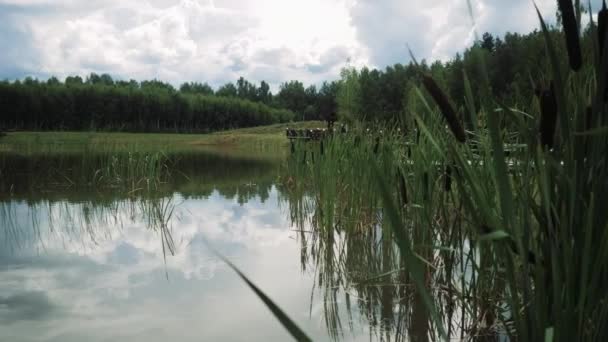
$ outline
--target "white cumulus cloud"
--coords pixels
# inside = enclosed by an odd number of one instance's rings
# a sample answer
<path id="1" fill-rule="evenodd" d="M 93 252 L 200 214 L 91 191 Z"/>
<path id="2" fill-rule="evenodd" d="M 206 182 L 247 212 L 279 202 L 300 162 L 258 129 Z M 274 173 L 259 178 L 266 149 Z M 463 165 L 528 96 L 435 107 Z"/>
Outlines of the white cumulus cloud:
<path id="1" fill-rule="evenodd" d="M 467 0 L 157 0 L 131 1 L 107 0 L 0 0 L 0 37 L 5 45 L 0 52 L 0 78 L 12 79 L 32 75 L 44 78 L 53 75 L 64 77 L 71 74 L 106 73 L 121 79 L 158 79 L 177 84 L 187 81 L 208 82 L 215 86 L 244 77 L 255 82 L 266 80 L 275 88 L 282 82 L 295 79 L 314 84 L 338 77 L 340 69 L 347 64 L 380 67 L 409 61 L 408 45 L 419 59 L 449 59 L 474 41 L 476 33 L 490 32 L 501 35 L 509 31 L 527 33 L 539 27 L 532 1 L 526 0 L 470 0 L 475 26 L 471 19 Z M 556 11 L 555 0 L 537 0 L 541 13 L 552 22 Z M 595 11 L 602 2 L 595 0 L 591 2 Z"/>

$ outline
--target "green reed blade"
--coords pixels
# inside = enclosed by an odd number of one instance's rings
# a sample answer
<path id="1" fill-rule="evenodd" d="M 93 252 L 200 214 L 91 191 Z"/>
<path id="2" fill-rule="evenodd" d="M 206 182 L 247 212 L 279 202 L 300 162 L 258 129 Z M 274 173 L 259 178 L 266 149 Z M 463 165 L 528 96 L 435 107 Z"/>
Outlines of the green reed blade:
<path id="1" fill-rule="evenodd" d="M 208 246 L 214 254 L 230 267 L 254 292 L 263 302 L 284 327 L 296 341 L 313 341 L 305 333 L 305 332 L 298 327 L 296 323 L 291 320 L 269 297 L 252 282 L 231 262 L 217 251 Z"/>

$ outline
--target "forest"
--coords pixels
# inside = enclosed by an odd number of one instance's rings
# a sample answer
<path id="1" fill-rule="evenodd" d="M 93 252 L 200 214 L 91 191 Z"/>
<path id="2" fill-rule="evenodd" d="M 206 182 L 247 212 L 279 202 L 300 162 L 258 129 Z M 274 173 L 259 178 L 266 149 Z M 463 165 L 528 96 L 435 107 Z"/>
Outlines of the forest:
<path id="1" fill-rule="evenodd" d="M 340 79 L 323 82 L 319 87 L 294 80 L 281 84 L 277 93 L 273 94 L 268 83 L 261 81 L 258 85 L 241 77 L 236 83 L 228 83 L 216 89 L 205 83 L 194 82 L 184 83 L 177 90 L 173 85 L 158 80 L 144 81 L 114 80 L 110 75 L 93 73 L 86 77 L 71 76 L 62 81 L 52 77 L 45 81 L 30 78 L 0 82 L 0 130 L 91 130 L 145 132 L 206 132 L 292 121 L 341 119 L 368 122 L 391 122 L 407 116 L 407 111 L 414 107 L 409 102 L 422 74 L 430 74 L 448 93 L 459 108 L 465 106 L 463 71 L 468 75 L 472 93 L 478 94 L 477 86 L 483 83 L 477 67 L 481 59 L 486 62 L 492 94 L 476 97 L 477 101 L 492 97 L 512 106 L 528 106 L 536 88 L 546 81 L 541 76 L 547 74 L 549 66 L 545 59 L 543 35 L 538 30 L 527 34 L 508 33 L 502 38 L 486 33 L 471 47 L 447 62 L 436 61 L 429 65 L 426 61 L 397 64 L 383 69 L 343 67 Z M 558 29 L 554 29 L 550 32 L 558 49 L 564 49 Z M 583 40 L 589 40 L 590 34 L 588 29 L 583 33 Z"/>

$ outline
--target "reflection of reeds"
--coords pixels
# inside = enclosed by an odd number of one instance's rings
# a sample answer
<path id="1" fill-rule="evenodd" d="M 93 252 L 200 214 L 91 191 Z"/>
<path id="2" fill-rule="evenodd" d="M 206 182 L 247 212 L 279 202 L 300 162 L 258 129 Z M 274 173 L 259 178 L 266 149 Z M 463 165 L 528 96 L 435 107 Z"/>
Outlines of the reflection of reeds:
<path id="1" fill-rule="evenodd" d="M 147 226 L 152 228 L 160 234 L 162 251 L 165 262 L 167 254 L 175 255 L 175 244 L 172 237 L 171 219 L 172 219 L 175 207 L 172 198 L 159 197 L 161 198 L 153 198 L 149 200 L 140 201 L 141 212 L 142 212 L 147 221 Z"/>
<path id="2" fill-rule="evenodd" d="M 21 203 L 13 200 L 12 190 L 9 199 L 0 198 L 0 225 L 4 234 L 0 239 L 0 248 L 11 253 L 23 248 L 35 248 L 46 243 L 56 235 L 60 239 L 68 239 L 74 243 L 84 243 L 88 239 L 96 245 L 101 237 L 111 238 L 116 227 L 121 227 L 125 220 L 144 221 L 149 229 L 159 234 L 164 261 L 167 262 L 167 254 L 174 255 L 176 250 L 171 223 L 174 215 L 175 205 L 171 187 L 171 196 L 163 196 L 162 192 L 158 191 L 162 177 L 169 174 L 168 160 L 164 154 L 113 153 L 107 154 L 79 155 L 60 154 L 49 159 L 36 155 L 23 156 L 0 155 L 0 175 L 7 174 L 9 179 L 1 178 L 0 187 L 13 187 L 19 178 L 20 172 L 29 171 L 24 175 L 33 180 L 41 176 L 39 187 L 24 181 L 26 188 L 33 191 L 27 195 L 28 200 L 27 211 L 31 218 L 31 223 L 20 222 L 16 212 Z M 217 158 L 210 168 L 206 154 L 186 155 L 187 162 L 174 157 L 173 164 L 196 166 L 197 173 L 191 178 L 175 165 L 171 165 L 187 180 L 198 185 L 190 190 L 197 196 L 206 196 L 208 186 L 229 197 L 236 197 L 241 204 L 253 197 L 258 197 L 263 201 L 267 200 L 272 184 L 272 164 L 261 161 Z M 65 191 L 74 192 L 73 196 L 79 197 L 83 187 L 97 190 L 108 187 L 118 190 L 106 200 L 97 193 L 93 195 L 94 200 L 71 202 L 62 197 L 55 201 L 47 199 L 40 191 L 57 186 L 47 174 L 35 172 L 32 165 L 37 163 L 53 165 L 54 174 L 60 176 L 59 186 Z M 297 341 L 310 341 L 305 333 L 260 290 L 233 265 L 226 259 L 221 257 L 239 275 L 259 297 Z M 243 187 L 240 177 L 235 177 L 234 170 L 238 170 L 236 176 L 245 176 L 249 183 Z M 223 182 L 209 183 L 219 177 L 208 177 L 217 173 Z M 201 177 L 201 165 L 206 166 L 202 170 L 203 180 L 194 178 Z M 25 168 L 14 167 L 22 162 Z M 79 173 L 67 175 L 78 168 Z M 256 185 L 250 182 L 255 179 Z"/>
<path id="3" fill-rule="evenodd" d="M 97 244 L 100 239 L 111 239 L 127 222 L 144 221 L 149 229 L 159 233 L 162 245 L 163 253 L 175 254 L 175 246 L 171 233 L 171 222 L 175 205 L 171 197 L 159 197 L 150 196 L 123 200 L 70 202 L 66 201 L 51 201 L 45 200 L 31 201 L 27 204 L 19 201 L 0 201 L 0 223 L 4 236 L 0 239 L 4 245 L 3 248 L 14 252 L 34 246 L 44 246 L 48 241 L 56 238 L 76 244 L 83 244 L 87 241 Z"/>

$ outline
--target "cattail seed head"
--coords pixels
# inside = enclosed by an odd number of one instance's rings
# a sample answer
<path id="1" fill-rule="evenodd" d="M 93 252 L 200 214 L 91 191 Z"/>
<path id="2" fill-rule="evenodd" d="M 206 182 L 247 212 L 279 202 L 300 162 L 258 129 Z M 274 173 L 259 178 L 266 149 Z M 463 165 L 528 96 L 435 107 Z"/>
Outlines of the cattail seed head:
<path id="1" fill-rule="evenodd" d="M 446 94 L 442 91 L 433 78 L 427 75 L 423 75 L 423 83 L 426 89 L 433 98 L 442 113 L 455 137 L 459 142 L 464 143 L 466 140 L 466 135 L 462 125 L 459 120 L 456 113 Z"/>
<path id="2" fill-rule="evenodd" d="M 608 21 L 608 9 L 604 0 L 602 8 L 598 13 L 598 42 L 600 54 L 600 60 L 603 55 L 603 51 L 606 34 L 607 25 Z"/>
<path id="3" fill-rule="evenodd" d="M 582 56 L 578 26 L 574 10 L 573 4 L 571 0 L 558 0 L 558 5 L 562 18 L 562 24 L 566 40 L 566 44 L 568 52 L 570 65 L 574 71 L 578 71 L 582 66 Z"/>
<path id="4" fill-rule="evenodd" d="M 600 61 L 603 59 L 606 34 L 608 30 L 608 9 L 606 5 L 606 0 L 603 1 L 602 9 L 598 13 L 598 42 L 600 54 Z M 608 86 L 604 90 L 603 98 L 604 102 L 608 102 Z"/>
<path id="5" fill-rule="evenodd" d="M 556 101 L 553 83 L 551 83 L 550 87 L 542 92 L 540 99 L 540 107 L 541 111 L 540 124 L 540 136 L 541 144 L 549 149 L 553 147 L 554 134 L 557 120 L 557 101 Z"/>

